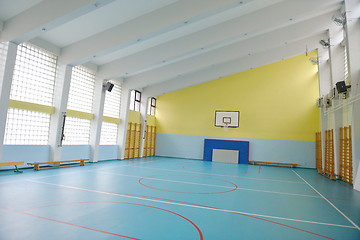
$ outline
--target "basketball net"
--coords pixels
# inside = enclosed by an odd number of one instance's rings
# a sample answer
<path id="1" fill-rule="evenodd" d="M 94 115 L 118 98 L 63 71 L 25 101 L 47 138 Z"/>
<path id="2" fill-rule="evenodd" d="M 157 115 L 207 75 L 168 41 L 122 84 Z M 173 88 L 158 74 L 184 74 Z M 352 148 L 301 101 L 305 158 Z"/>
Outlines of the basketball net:
<path id="1" fill-rule="evenodd" d="M 223 129 L 225 130 L 223 131 L 228 131 L 229 123 L 224 123 Z"/>

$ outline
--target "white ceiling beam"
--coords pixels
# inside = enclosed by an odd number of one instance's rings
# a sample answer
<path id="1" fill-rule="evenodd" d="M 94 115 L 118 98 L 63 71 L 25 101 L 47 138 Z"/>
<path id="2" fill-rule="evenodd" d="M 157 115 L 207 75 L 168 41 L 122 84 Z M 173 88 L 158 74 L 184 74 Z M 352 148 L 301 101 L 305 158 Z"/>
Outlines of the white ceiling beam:
<path id="1" fill-rule="evenodd" d="M 219 62 L 229 61 L 245 55 L 252 54 L 283 45 L 284 43 L 294 41 L 305 38 L 326 30 L 331 20 L 332 14 L 330 13 L 298 23 L 270 32 L 235 43 L 193 57 L 188 59 L 181 60 L 177 62 L 166 64 L 163 67 L 141 73 L 132 77 L 127 78 L 125 82 L 130 88 L 144 87 L 164 81 L 180 74 L 194 71 Z"/>
<path id="2" fill-rule="evenodd" d="M 127 74 L 131 75 L 131 72 L 155 62 L 159 62 L 166 61 L 167 59 L 195 49 L 199 49 L 217 42 L 232 38 L 241 38 L 241 35 L 258 31 L 262 31 L 271 27 L 280 25 L 286 23 L 291 24 L 290 18 L 296 21 L 298 17 L 307 18 L 313 17 L 320 14 L 320 9 L 324 9 L 323 5 L 328 6 L 328 1 L 313 1 L 308 4 L 304 4 L 300 1 L 289 1 L 281 2 L 258 11 L 252 12 L 232 20 L 210 27 L 206 29 L 161 45 L 137 53 L 114 61 L 103 65 L 99 69 L 99 74 L 103 75 L 105 78 L 122 77 Z M 333 12 L 333 6 L 329 9 Z M 310 16 L 304 14 L 310 12 Z"/>
<path id="3" fill-rule="evenodd" d="M 318 39 L 326 37 L 325 33 L 301 40 L 285 45 L 255 54 L 213 66 L 185 75 L 179 76 L 170 80 L 144 88 L 143 93 L 147 95 L 156 97 L 160 95 L 196 85 L 210 81 L 258 67 L 276 62 L 305 53 L 304 46 L 308 45 L 308 50 L 312 51 L 319 47 Z"/>
<path id="4" fill-rule="evenodd" d="M 11 41 L 17 43 L 28 41 L 40 35 L 44 32 L 57 27 L 82 15 L 94 10 L 107 4 L 115 0 L 65 0 L 59 1 L 49 0 L 45 0 L 40 3 L 28 9 L 16 16 L 8 20 L 4 24 L 3 31 L 1 32 L 0 41 Z"/>
<path id="5" fill-rule="evenodd" d="M 224 0 L 220 1 L 216 0 L 181 0 L 169 5 L 117 26 L 63 48 L 60 58 L 62 61 L 71 64 L 81 64 L 88 61 L 91 61 L 94 57 L 103 56 L 117 50 L 143 40 L 143 38 L 153 35 L 159 31 L 169 31 L 169 27 L 182 23 L 185 24 L 188 19 L 194 16 L 205 13 L 212 10 L 234 2 L 234 0 Z"/>

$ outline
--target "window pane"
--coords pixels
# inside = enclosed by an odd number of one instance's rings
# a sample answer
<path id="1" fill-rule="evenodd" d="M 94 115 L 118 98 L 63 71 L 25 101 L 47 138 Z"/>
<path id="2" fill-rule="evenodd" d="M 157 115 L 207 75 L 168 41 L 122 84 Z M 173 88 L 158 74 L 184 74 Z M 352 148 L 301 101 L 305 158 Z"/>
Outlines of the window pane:
<path id="1" fill-rule="evenodd" d="M 90 134 L 90 120 L 71 117 L 67 117 L 66 119 L 64 133 L 65 137 L 63 141 L 63 145 L 76 145 L 89 144 Z"/>
<path id="2" fill-rule="evenodd" d="M 100 140 L 100 145 L 115 145 L 117 144 L 117 140 L 118 124 L 113 123 L 103 122 L 102 124 Z"/>
<path id="3" fill-rule="evenodd" d="M 47 145 L 48 141 L 50 121 L 50 115 L 43 113 L 19 109 L 9 108 L 8 110 L 6 126 L 5 133 L 4 144 L 27 145 Z"/>
<path id="4" fill-rule="evenodd" d="M 117 118 L 120 118 L 120 114 L 121 94 L 121 85 L 115 82 L 114 85 L 114 86 L 111 92 L 106 91 L 105 96 L 104 108 L 104 112 L 103 115 L 105 116 Z"/>
<path id="5" fill-rule="evenodd" d="M 131 110 L 135 110 L 135 90 L 132 90 L 130 94 L 130 102 L 129 109 Z"/>
<path id="6" fill-rule="evenodd" d="M 34 103 L 52 106 L 53 102 L 54 89 L 56 72 L 57 56 L 47 51 L 27 43 L 25 43 L 18 46 L 11 90 L 10 99 Z"/>
<path id="7" fill-rule="evenodd" d="M 90 113 L 92 112 L 93 98 L 95 82 L 95 73 L 84 67 L 80 66 L 77 66 L 72 69 L 72 75 L 69 94 L 68 105 L 68 109 L 85 112 Z"/>

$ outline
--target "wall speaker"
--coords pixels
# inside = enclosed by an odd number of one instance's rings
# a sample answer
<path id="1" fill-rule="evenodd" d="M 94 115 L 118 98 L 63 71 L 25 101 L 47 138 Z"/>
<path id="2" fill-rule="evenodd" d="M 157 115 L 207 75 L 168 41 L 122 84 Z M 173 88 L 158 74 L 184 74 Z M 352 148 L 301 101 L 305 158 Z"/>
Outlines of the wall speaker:
<path id="1" fill-rule="evenodd" d="M 104 86 L 104 87 L 107 91 L 111 92 L 114 86 L 115 85 L 110 82 L 107 82 Z"/>
<path id="2" fill-rule="evenodd" d="M 341 81 L 336 83 L 336 88 L 339 94 L 340 93 L 346 93 L 347 91 L 347 87 L 345 83 L 345 81 Z"/>

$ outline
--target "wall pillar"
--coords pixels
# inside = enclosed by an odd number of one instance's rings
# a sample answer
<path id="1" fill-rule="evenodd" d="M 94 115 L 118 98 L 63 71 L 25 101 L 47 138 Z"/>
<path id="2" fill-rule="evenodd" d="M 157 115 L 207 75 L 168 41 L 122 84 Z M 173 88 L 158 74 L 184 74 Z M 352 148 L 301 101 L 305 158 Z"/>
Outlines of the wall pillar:
<path id="1" fill-rule="evenodd" d="M 101 131 L 103 115 L 104 106 L 106 90 L 103 86 L 104 82 L 102 79 L 96 79 L 94 92 L 93 107 L 94 118 L 91 122 L 90 139 L 91 152 L 90 153 L 90 162 L 97 162 L 99 158 L 99 148 Z"/>
<path id="2" fill-rule="evenodd" d="M 352 104 L 352 146 L 353 150 L 352 154 L 353 158 L 353 165 L 354 189 L 360 191 L 360 123 L 360 63 L 360 7 L 359 0 L 345 0 L 345 6 L 346 22 L 345 29 L 347 37 L 346 41 L 347 41 L 348 64 L 349 70 L 349 78 L 351 86 L 351 90 L 349 100 Z"/>
<path id="3" fill-rule="evenodd" d="M 3 146 L 5 130 L 7 117 L 8 105 L 10 97 L 11 86 L 12 82 L 16 59 L 17 51 L 17 45 L 10 42 L 7 47 L 7 53 L 0 57 L 2 58 L 4 57 L 4 60 L 0 66 L 0 162 L 2 161 L 3 155 Z"/>
<path id="4" fill-rule="evenodd" d="M 55 83 L 54 97 L 54 101 L 55 113 L 51 115 L 50 127 L 49 142 L 50 147 L 51 151 L 50 152 L 49 161 L 57 161 L 61 160 L 62 147 L 61 142 L 62 134 L 62 130 L 64 118 L 63 117 L 66 113 L 68 101 L 72 71 L 72 67 L 68 65 L 59 65 L 57 71 L 57 77 Z"/>
<path id="5" fill-rule="evenodd" d="M 130 95 L 131 89 L 127 88 L 126 86 L 122 86 L 121 102 L 120 113 L 121 122 L 120 122 L 118 130 L 118 142 L 117 140 L 119 147 L 118 158 L 120 159 L 124 159 L 125 150 L 126 144 L 126 140 L 128 124 L 129 109 Z"/>

